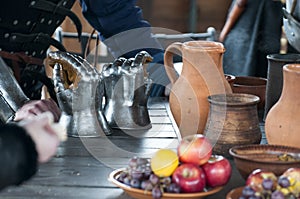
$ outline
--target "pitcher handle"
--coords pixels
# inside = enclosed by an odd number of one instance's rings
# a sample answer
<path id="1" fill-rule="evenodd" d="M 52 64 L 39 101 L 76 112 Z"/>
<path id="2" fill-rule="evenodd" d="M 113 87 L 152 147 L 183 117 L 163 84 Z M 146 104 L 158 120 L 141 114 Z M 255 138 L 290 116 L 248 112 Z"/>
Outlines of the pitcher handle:
<path id="1" fill-rule="evenodd" d="M 169 78 L 172 85 L 175 83 L 178 78 L 175 68 L 174 69 L 173 57 L 175 53 L 174 54 L 174 50 L 180 51 L 181 54 L 182 52 L 182 43 L 178 42 L 175 42 L 168 46 L 166 50 L 165 49 L 164 58 L 164 64 L 167 75 Z"/>

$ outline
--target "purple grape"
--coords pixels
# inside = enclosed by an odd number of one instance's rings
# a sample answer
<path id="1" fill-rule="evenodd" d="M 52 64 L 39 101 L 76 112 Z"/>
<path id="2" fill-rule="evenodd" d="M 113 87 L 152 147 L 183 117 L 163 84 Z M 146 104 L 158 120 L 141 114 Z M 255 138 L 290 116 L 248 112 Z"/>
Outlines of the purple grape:
<path id="1" fill-rule="evenodd" d="M 255 192 L 255 190 L 249 186 L 248 186 L 244 187 L 244 189 L 242 191 L 242 196 L 248 197 L 253 196 L 254 196 Z"/>
<path id="2" fill-rule="evenodd" d="M 160 182 L 165 185 L 169 185 L 170 184 L 172 180 L 171 177 L 165 177 L 161 179 Z"/>
<path id="3" fill-rule="evenodd" d="M 146 158 L 138 158 L 137 160 L 137 164 L 140 165 L 147 165 L 145 164 L 149 163 L 148 159 Z"/>
<path id="4" fill-rule="evenodd" d="M 155 186 L 152 190 L 152 197 L 155 199 L 160 199 L 162 196 L 162 192 L 159 186 Z"/>
<path id="5" fill-rule="evenodd" d="M 278 179 L 278 184 L 283 188 L 288 188 L 290 186 L 290 182 L 288 178 L 284 176 L 280 176 Z"/>
<path id="6" fill-rule="evenodd" d="M 128 164 L 130 168 L 134 168 L 137 167 L 138 163 L 137 164 L 138 157 L 134 157 L 130 159 Z"/>
<path id="7" fill-rule="evenodd" d="M 149 178 L 152 173 L 152 171 L 150 167 L 146 167 L 144 170 L 144 178 L 149 179 Z"/>
<path id="8" fill-rule="evenodd" d="M 123 183 L 130 186 L 131 178 L 128 176 L 127 176 L 123 179 Z"/>
<path id="9" fill-rule="evenodd" d="M 132 179 L 136 179 L 139 180 L 143 178 L 143 173 L 140 171 L 136 170 L 132 170 L 131 173 L 131 174 Z"/>
<path id="10" fill-rule="evenodd" d="M 130 186 L 134 188 L 140 188 L 141 183 L 140 182 L 138 179 L 132 179 L 130 182 Z"/>
<path id="11" fill-rule="evenodd" d="M 155 174 L 151 174 L 149 178 L 150 181 L 153 185 L 157 185 L 160 181 L 159 177 L 156 175 Z"/>
<path id="12" fill-rule="evenodd" d="M 180 193 L 181 189 L 180 191 L 180 186 L 179 185 L 175 183 L 172 183 L 166 187 L 166 191 L 170 193 Z"/>
<path id="13" fill-rule="evenodd" d="M 269 199 L 284 199 L 285 198 L 283 193 L 281 191 L 277 190 L 275 191 L 271 194 L 271 198 Z"/>
<path id="14" fill-rule="evenodd" d="M 149 181 L 151 180 L 144 180 L 146 181 L 142 181 L 141 184 L 141 189 L 150 191 L 151 190 L 153 189 L 153 186 L 151 182 Z"/>
<path id="15" fill-rule="evenodd" d="M 271 179 L 269 178 L 265 179 L 264 179 L 262 183 L 262 187 L 266 190 L 272 190 L 274 183 L 275 182 Z"/>

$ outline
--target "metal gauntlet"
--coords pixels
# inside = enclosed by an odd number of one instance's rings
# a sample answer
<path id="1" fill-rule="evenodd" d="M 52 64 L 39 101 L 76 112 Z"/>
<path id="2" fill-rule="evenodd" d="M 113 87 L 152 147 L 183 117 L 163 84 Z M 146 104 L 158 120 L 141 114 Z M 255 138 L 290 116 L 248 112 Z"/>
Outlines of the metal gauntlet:
<path id="1" fill-rule="evenodd" d="M 21 88 L 12 73 L 12 72 L 1 57 L 0 58 L 0 119 L 2 123 L 5 123 L 10 121 L 14 119 L 15 112 L 20 108 L 27 102 L 29 101 L 29 99 L 23 92 Z"/>
<path id="2" fill-rule="evenodd" d="M 101 77 L 94 67 L 93 67 L 84 59 L 79 56 L 73 54 L 57 51 L 59 52 L 50 52 L 48 55 L 50 65 L 54 66 L 53 74 L 53 78 L 59 104 L 62 110 L 62 114 L 60 122 L 67 126 L 67 131 L 70 136 L 81 137 L 94 137 L 99 136 L 102 134 L 108 135 L 112 132 L 101 112 L 97 112 L 98 110 L 96 106 L 96 96 L 97 90 L 101 81 Z M 72 85 L 68 88 L 66 88 L 61 74 L 66 68 L 68 68 L 76 72 L 76 76 Z"/>
<path id="3" fill-rule="evenodd" d="M 133 58 L 130 59 L 120 58 L 114 61 L 114 63 L 106 65 L 103 69 L 102 74 L 104 79 L 105 95 L 104 113 L 109 124 L 112 128 L 134 130 L 142 130 L 151 128 L 151 123 L 147 107 L 147 103 L 152 82 L 144 73 L 144 64 L 147 62 L 152 61 L 152 57 L 146 52 L 142 51 Z"/>

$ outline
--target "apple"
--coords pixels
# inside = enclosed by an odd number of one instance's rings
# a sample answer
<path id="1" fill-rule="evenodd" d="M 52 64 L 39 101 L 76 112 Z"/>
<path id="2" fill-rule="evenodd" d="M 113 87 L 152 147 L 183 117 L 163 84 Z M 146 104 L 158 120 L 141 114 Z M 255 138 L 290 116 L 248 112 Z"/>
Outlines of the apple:
<path id="1" fill-rule="evenodd" d="M 195 134 L 197 135 L 188 136 L 184 137 L 179 144 L 177 148 L 177 152 L 179 157 L 180 162 L 185 163 L 192 163 L 198 165 L 202 165 L 206 163 L 212 154 L 212 146 L 209 140 L 204 135 L 200 134 Z"/>
<path id="2" fill-rule="evenodd" d="M 202 168 L 194 164 L 188 163 L 184 163 L 177 167 L 172 176 L 172 181 L 178 185 L 179 185 L 181 192 L 187 193 L 200 192 L 205 188 L 206 184 L 205 174 Z"/>
<path id="3" fill-rule="evenodd" d="M 208 186 L 213 187 L 222 186 L 226 184 L 229 180 L 231 176 L 231 173 L 232 169 L 229 161 L 224 156 L 220 155 L 212 155 L 208 161 L 208 162 L 203 165 L 202 166 L 206 176 L 206 181 Z"/>
<path id="4" fill-rule="evenodd" d="M 267 171 L 260 169 L 255 169 L 248 177 L 246 181 L 246 185 L 250 186 L 256 191 L 261 192 L 263 189 L 262 184 L 263 180 L 269 178 L 275 181 L 276 183 L 277 179 L 276 175 L 272 172 L 271 171 Z"/>

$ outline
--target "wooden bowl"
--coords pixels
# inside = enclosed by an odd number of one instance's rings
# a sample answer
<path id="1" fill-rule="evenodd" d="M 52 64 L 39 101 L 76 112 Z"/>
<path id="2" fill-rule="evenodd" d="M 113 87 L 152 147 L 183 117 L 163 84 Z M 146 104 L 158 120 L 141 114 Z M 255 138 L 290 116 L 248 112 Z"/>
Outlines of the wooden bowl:
<path id="1" fill-rule="evenodd" d="M 296 148 L 292 147 L 277 145 L 264 145 L 255 144 L 249 145 L 237 146 L 230 148 L 229 152 L 232 157 L 233 155 L 235 165 L 242 177 L 246 180 L 249 175 L 253 170 L 257 169 L 261 169 L 271 171 L 276 175 L 279 176 L 285 171 L 289 168 L 294 167 L 300 167 L 300 148 Z"/>
<path id="2" fill-rule="evenodd" d="M 252 94 L 258 96 L 260 99 L 260 101 L 258 105 L 258 109 L 264 109 L 265 104 L 265 100 L 266 90 L 267 79 L 265 78 L 250 76 L 236 76 L 232 85 L 232 89 L 233 93 L 241 93 Z"/>
<path id="3" fill-rule="evenodd" d="M 226 199 L 239 199 L 239 198 L 242 194 L 242 192 L 244 188 L 245 187 L 240 187 L 233 189 L 229 192 L 228 193 L 226 196 Z"/>
<path id="4" fill-rule="evenodd" d="M 133 188 L 118 181 L 117 179 L 120 174 L 124 169 L 118 169 L 111 172 L 108 180 L 120 188 L 121 188 L 129 195 L 134 198 L 139 199 L 153 199 L 151 192 L 140 189 Z M 221 186 L 222 187 L 217 187 L 203 192 L 191 193 L 182 193 L 178 194 L 170 193 L 164 193 L 162 198 L 160 199 L 175 199 L 179 198 L 192 199 L 198 199 L 211 195 L 220 191 L 223 187 Z"/>

